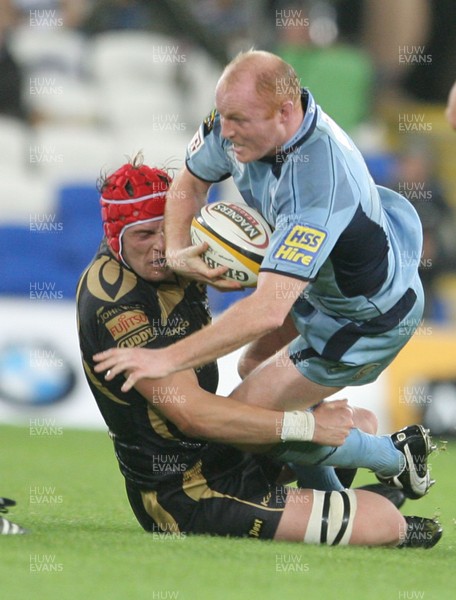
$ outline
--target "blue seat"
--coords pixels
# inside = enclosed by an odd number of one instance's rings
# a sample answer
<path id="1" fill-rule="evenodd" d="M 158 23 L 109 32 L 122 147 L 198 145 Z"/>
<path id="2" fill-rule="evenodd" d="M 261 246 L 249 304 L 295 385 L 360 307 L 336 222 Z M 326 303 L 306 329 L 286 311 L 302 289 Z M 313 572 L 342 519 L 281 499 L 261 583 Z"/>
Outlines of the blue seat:
<path id="1" fill-rule="evenodd" d="M 61 187 L 58 193 L 57 209 L 55 215 L 48 215 L 49 221 L 42 215 L 43 221 L 24 226 L 0 226 L 0 294 L 9 295 L 21 295 L 33 298 L 41 296 L 38 292 L 49 290 L 53 292 L 52 297 L 74 300 L 77 279 L 95 254 L 103 234 L 100 215 L 99 194 L 94 186 L 78 185 Z"/>
<path id="2" fill-rule="evenodd" d="M 43 285 L 58 288 L 58 283 L 56 279 L 56 264 L 57 234 L 51 234 L 32 230 L 30 226 L 5 226 L 0 227 L 0 294 L 30 296 L 30 291 Z"/>
<path id="3" fill-rule="evenodd" d="M 61 246 L 58 253 L 58 267 L 65 274 L 66 286 L 74 297 L 74 292 L 79 276 L 92 259 L 95 254 L 103 236 L 99 199 L 100 195 L 94 185 L 75 184 L 62 187 L 58 192 L 57 207 L 57 220 L 62 223 Z"/>

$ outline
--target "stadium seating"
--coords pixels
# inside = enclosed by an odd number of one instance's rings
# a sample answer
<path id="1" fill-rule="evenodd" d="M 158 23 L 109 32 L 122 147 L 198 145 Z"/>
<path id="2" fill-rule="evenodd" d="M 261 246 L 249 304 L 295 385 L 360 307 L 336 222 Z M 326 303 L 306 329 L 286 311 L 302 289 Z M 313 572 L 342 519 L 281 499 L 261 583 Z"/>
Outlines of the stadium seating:
<path id="1" fill-rule="evenodd" d="M 28 106 L 37 120 L 48 123 L 68 124 L 95 125 L 99 115 L 100 100 L 97 87 L 94 83 L 86 80 L 66 76 L 60 77 L 54 81 L 50 78 L 51 84 L 47 85 L 35 86 L 35 94 L 29 94 Z"/>
<path id="2" fill-rule="evenodd" d="M 47 286 L 55 286 L 55 289 L 61 289 L 60 282 L 56 282 L 56 277 L 60 276 L 55 272 L 56 256 L 59 241 L 57 235 L 47 235 L 41 232 L 32 231 L 28 225 L 0 225 L 0 295 L 18 295 L 24 297 L 30 297 L 30 290 Z"/>
<path id="3" fill-rule="evenodd" d="M 109 86 L 116 91 L 121 90 L 124 84 L 135 82 L 143 83 L 149 81 L 153 81 L 157 87 L 163 86 L 176 81 L 178 62 L 181 50 L 178 42 L 173 38 L 156 33 L 125 30 L 123 31 L 111 31 L 99 34 L 90 41 L 87 48 L 87 69 L 92 78 L 104 86 Z"/>
<path id="4" fill-rule="evenodd" d="M 62 288 L 70 299 L 74 299 L 76 284 L 82 272 L 94 256 L 102 238 L 103 234 L 100 214 L 99 193 L 94 185 L 75 184 L 63 186 L 59 191 L 57 205 L 57 221 L 62 223 L 63 229 L 58 254 L 56 258 L 55 272 L 59 274 Z"/>
<path id="5" fill-rule="evenodd" d="M 85 127 L 73 125 L 61 125 L 44 123 L 34 128 L 34 133 L 30 140 L 30 159 L 37 173 L 41 176 L 55 182 L 69 182 L 80 181 L 95 182 L 102 168 L 109 168 L 112 163 L 113 151 L 113 141 L 111 131 L 89 126 Z"/>
<path id="6" fill-rule="evenodd" d="M 16 167 L 4 165 L 0 169 L 0 224 L 18 224 L 29 225 L 30 219 L 34 219 L 33 215 L 52 212 L 54 205 L 54 201 L 51 189 L 47 182 L 31 169 L 26 169 L 23 167 Z"/>
<path id="7" fill-rule="evenodd" d="M 94 185 L 81 185 L 77 184 L 60 187 L 54 212 L 30 213 L 30 221 L 22 224 L 4 224 L 0 226 L 0 294 L 29 296 L 32 289 L 47 287 L 59 293 L 63 299 L 73 300 L 77 281 L 80 275 L 95 253 L 102 236 L 99 203 L 99 194 Z"/>
<path id="8" fill-rule="evenodd" d="M 147 127 L 138 127 L 118 128 L 114 134 L 114 147 L 115 156 L 113 160 L 112 166 L 120 164 L 126 160 L 126 157 L 132 157 L 139 151 L 143 152 L 145 163 L 178 169 L 182 167 L 183 165 L 188 138 L 185 134 L 185 131 L 160 131 L 150 125 Z"/>
<path id="9" fill-rule="evenodd" d="M 52 101 L 65 80 L 79 81 L 82 76 L 84 57 L 86 50 L 86 38 L 82 33 L 63 27 L 46 27 L 42 29 L 24 24 L 11 31 L 8 40 L 8 46 L 14 58 L 20 67 L 23 75 L 23 88 L 22 95 L 24 103 L 29 110 L 33 111 L 37 102 L 41 107 L 48 100 Z"/>
<path id="10" fill-rule="evenodd" d="M 214 92 L 216 84 L 221 74 L 222 68 L 213 58 L 199 48 L 189 47 L 186 57 L 186 61 L 181 65 L 181 78 L 185 93 L 185 116 L 189 124 L 194 128 L 198 127 L 202 120 L 214 107 Z"/>
<path id="11" fill-rule="evenodd" d="M 12 117 L 0 116 L 0 169 L 5 167 L 8 169 L 12 168 L 17 169 L 24 168 L 28 162 L 28 145 L 27 141 L 28 129 L 26 125 L 20 120 Z"/>
<path id="12" fill-rule="evenodd" d="M 155 126 L 157 128 L 164 127 L 174 119 L 178 122 L 185 122 L 183 105 L 180 99 L 180 95 L 176 94 L 175 86 L 142 84 L 144 85 L 122 85 L 117 89 L 113 90 L 110 86 L 100 86 L 98 91 L 99 99 L 97 114 L 97 119 L 106 126 L 110 128 L 123 127 Z"/>

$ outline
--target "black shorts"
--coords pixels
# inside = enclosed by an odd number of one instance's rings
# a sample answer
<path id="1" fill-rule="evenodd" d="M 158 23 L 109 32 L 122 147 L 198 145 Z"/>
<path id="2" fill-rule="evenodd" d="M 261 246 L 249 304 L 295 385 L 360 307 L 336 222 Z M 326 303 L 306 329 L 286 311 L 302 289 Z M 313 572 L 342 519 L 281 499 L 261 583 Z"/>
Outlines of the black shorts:
<path id="1" fill-rule="evenodd" d="M 138 521 L 146 531 L 176 534 L 209 534 L 223 536 L 273 539 L 284 509 L 287 495 L 287 487 L 271 484 L 257 460 L 249 455 L 245 455 L 240 463 L 212 478 L 205 460 L 205 467 L 200 460 L 194 466 L 183 473 L 179 488 L 174 484 L 161 483 L 156 490 L 142 490 L 130 482 L 126 483 L 128 499 Z"/>

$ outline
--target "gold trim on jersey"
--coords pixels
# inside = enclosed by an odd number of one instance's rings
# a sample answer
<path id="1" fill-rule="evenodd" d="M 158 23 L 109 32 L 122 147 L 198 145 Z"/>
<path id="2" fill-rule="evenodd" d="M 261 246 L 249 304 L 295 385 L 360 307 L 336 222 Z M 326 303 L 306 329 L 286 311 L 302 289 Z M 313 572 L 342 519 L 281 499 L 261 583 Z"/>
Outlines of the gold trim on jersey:
<path id="1" fill-rule="evenodd" d="M 226 494 L 224 494 L 210 488 L 207 481 L 202 473 L 202 463 L 201 459 L 196 462 L 194 466 L 187 470 L 183 474 L 183 482 L 182 487 L 184 492 L 193 500 L 197 502 L 201 500 L 213 498 L 223 498 L 228 499 L 250 506 L 256 507 L 266 511 L 275 512 L 283 512 L 284 508 L 274 508 L 266 506 L 265 498 L 262 503 L 256 503 L 245 500 Z"/>
<path id="2" fill-rule="evenodd" d="M 169 431 L 164 419 L 157 413 L 155 409 L 148 404 L 147 408 L 149 421 L 151 426 L 157 435 L 165 439 L 181 441 L 176 437 Z"/>
<path id="3" fill-rule="evenodd" d="M 174 283 L 172 284 L 162 283 L 157 289 L 157 296 L 161 312 L 161 324 L 166 325 L 169 316 L 176 306 L 184 299 L 185 293 L 185 288 L 183 288 Z"/>
<path id="4" fill-rule="evenodd" d="M 144 507 L 146 511 L 165 533 L 179 533 L 179 528 L 177 523 L 170 513 L 163 508 L 158 501 L 156 491 L 140 491 Z"/>
<path id="5" fill-rule="evenodd" d="M 93 296 L 103 301 L 116 302 L 135 288 L 137 281 L 137 277 L 133 272 L 126 269 L 115 259 L 106 255 L 98 257 L 88 271 L 87 276 L 87 289 Z"/>
<path id="6" fill-rule="evenodd" d="M 89 265 L 82 274 L 78 282 L 76 290 L 76 301 L 78 302 L 82 286 L 86 275 L 90 267 Z M 78 333 L 80 334 L 81 330 L 81 325 L 79 311 L 78 309 L 76 312 L 76 320 Z"/>
<path id="7" fill-rule="evenodd" d="M 103 396 L 104 396 L 115 402 L 119 404 L 125 405 L 129 405 L 129 403 L 120 399 L 116 396 L 106 387 L 102 384 L 100 380 L 96 378 L 87 362 L 83 359 L 83 367 L 85 372 L 87 376 L 91 382 Z"/>

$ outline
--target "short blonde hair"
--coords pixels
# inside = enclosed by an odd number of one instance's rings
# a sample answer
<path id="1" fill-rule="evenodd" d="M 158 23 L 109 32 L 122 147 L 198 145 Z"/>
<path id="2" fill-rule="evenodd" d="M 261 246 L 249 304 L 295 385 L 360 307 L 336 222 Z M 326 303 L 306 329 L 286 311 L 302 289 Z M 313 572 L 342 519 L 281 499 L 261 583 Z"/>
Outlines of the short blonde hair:
<path id="1" fill-rule="evenodd" d="M 278 56 L 265 51 L 250 50 L 238 54 L 225 68 L 220 79 L 222 83 L 227 84 L 238 82 L 243 76 L 247 75 L 254 78 L 255 88 L 258 95 L 272 105 L 274 109 L 280 107 L 284 101 L 292 101 L 294 106 L 299 105 L 301 97 L 301 84 L 293 67 Z"/>

